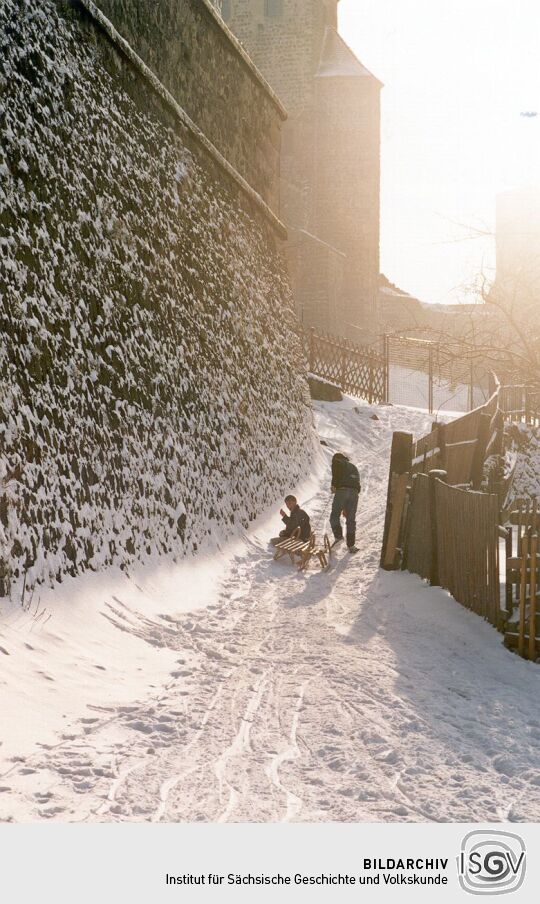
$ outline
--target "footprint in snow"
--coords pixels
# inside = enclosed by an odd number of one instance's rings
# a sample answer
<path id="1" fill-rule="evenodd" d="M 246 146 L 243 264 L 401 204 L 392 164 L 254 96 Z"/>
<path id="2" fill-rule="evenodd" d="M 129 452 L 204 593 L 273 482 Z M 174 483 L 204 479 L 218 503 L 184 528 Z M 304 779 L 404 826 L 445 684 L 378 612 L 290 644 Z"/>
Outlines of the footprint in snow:
<path id="1" fill-rule="evenodd" d="M 503 755 L 499 755 L 494 758 L 492 762 L 496 771 L 502 775 L 513 777 L 518 770 L 518 767 L 514 760 L 509 756 Z"/>
<path id="2" fill-rule="evenodd" d="M 51 818 L 56 815 L 58 815 L 53 811 L 49 810 L 39 809 L 38 814 L 41 819 L 47 819 Z M 62 808 L 61 810 L 60 808 L 59 812 L 63 812 Z"/>
<path id="3" fill-rule="evenodd" d="M 357 788 L 343 788 L 345 789 L 341 789 L 337 792 L 342 796 L 351 798 L 355 796 L 357 792 Z"/>
<path id="4" fill-rule="evenodd" d="M 394 749 L 390 751 L 382 754 L 378 759 L 382 762 L 388 763 L 388 764 L 392 765 L 396 764 L 399 760 L 399 754 Z"/>
<path id="5" fill-rule="evenodd" d="M 409 810 L 404 806 L 399 806 L 394 810 L 394 814 L 398 816 L 402 816 L 407 817 L 409 814 Z"/>
<path id="6" fill-rule="evenodd" d="M 79 782 L 74 782 L 74 788 L 77 793 L 82 793 L 93 788 L 94 784 L 89 781 L 83 781 Z"/>
<path id="7" fill-rule="evenodd" d="M 141 721 L 131 721 L 129 724 L 131 728 L 137 731 L 147 734 L 151 734 L 153 731 L 153 726 Z"/>

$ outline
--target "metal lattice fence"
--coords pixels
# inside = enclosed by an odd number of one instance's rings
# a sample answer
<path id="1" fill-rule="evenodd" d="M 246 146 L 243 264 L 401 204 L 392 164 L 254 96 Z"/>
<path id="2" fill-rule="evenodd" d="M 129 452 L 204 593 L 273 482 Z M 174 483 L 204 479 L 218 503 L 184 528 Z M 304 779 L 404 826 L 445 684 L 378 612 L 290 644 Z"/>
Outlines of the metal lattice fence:
<path id="1" fill-rule="evenodd" d="M 486 399 L 488 390 L 487 372 L 471 354 L 468 350 L 458 345 L 450 346 L 433 340 L 389 335 L 384 339 L 385 357 L 388 363 L 388 401 L 405 406 L 424 408 L 431 412 L 440 410 L 467 412 L 478 406 Z"/>
<path id="2" fill-rule="evenodd" d="M 361 397 L 372 403 L 387 401 L 387 370 L 385 356 L 370 349 L 356 344 L 343 338 L 317 333 L 313 329 L 303 334 L 305 353 L 309 363 L 310 373 L 336 384 L 345 392 Z"/>

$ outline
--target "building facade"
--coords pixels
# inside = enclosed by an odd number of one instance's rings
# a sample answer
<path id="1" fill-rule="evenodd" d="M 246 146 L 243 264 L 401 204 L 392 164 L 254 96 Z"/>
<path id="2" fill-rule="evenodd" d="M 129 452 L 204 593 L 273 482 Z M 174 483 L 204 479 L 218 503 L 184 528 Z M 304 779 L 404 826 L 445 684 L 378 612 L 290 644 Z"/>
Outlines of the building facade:
<path id="1" fill-rule="evenodd" d="M 288 258 L 298 317 L 305 325 L 347 336 L 361 342 L 372 342 L 377 332 L 376 318 L 379 265 L 380 193 L 380 82 L 362 65 L 337 32 L 338 0 L 222 0 L 217 2 L 224 19 L 283 103 L 289 115 L 282 134 L 281 179 L 281 215 L 289 230 Z"/>

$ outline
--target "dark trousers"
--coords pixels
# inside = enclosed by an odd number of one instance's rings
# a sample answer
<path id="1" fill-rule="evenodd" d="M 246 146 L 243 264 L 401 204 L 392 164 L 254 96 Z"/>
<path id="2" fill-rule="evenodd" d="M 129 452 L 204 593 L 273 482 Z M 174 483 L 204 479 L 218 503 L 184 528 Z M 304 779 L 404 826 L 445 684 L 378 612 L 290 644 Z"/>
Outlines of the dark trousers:
<path id="1" fill-rule="evenodd" d="M 346 519 L 346 541 L 348 547 L 354 546 L 356 537 L 356 518 L 359 496 L 359 492 L 351 488 L 340 488 L 335 493 L 330 516 L 330 523 L 335 539 L 342 539 L 343 535 L 341 520 L 341 513 L 344 512 Z"/>

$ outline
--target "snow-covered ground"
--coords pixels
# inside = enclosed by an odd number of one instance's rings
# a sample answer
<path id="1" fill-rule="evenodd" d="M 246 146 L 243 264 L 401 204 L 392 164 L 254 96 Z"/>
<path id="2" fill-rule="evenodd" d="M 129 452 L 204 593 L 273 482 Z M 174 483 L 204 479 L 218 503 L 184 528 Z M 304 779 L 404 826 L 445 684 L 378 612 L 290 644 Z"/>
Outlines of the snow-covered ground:
<path id="1" fill-rule="evenodd" d="M 389 370 L 389 398 L 395 404 L 428 409 L 429 405 L 429 376 L 427 371 L 422 370 L 391 363 Z M 453 383 L 434 374 L 433 381 L 433 412 L 467 412 L 469 408 L 469 400 L 470 390 L 468 385 L 463 383 Z M 479 406 L 488 399 L 486 393 L 481 387 L 474 387 L 473 406 Z"/>
<path id="2" fill-rule="evenodd" d="M 540 669 L 505 651 L 499 634 L 440 590 L 430 588 L 413 575 L 379 572 L 378 563 L 385 502 L 389 447 L 393 430 L 411 429 L 419 436 L 430 427 L 426 413 L 390 407 L 376 408 L 347 398 L 343 403 L 317 403 L 316 419 L 323 446 L 313 474 L 300 493 L 318 531 L 327 511 L 329 459 L 334 449 L 345 449 L 360 466 L 363 486 L 359 524 L 360 553 L 353 557 L 341 548 L 328 572 L 297 573 L 285 561 L 273 562 L 266 540 L 279 528 L 279 519 L 266 513 L 242 539 L 207 557 L 182 566 L 147 567 L 129 578 L 119 572 L 66 581 L 57 591 L 42 594 L 25 613 L 19 607 L 5 608 L 0 619 L 0 820 L 84 821 L 329 821 L 538 821 L 540 810 Z"/>

